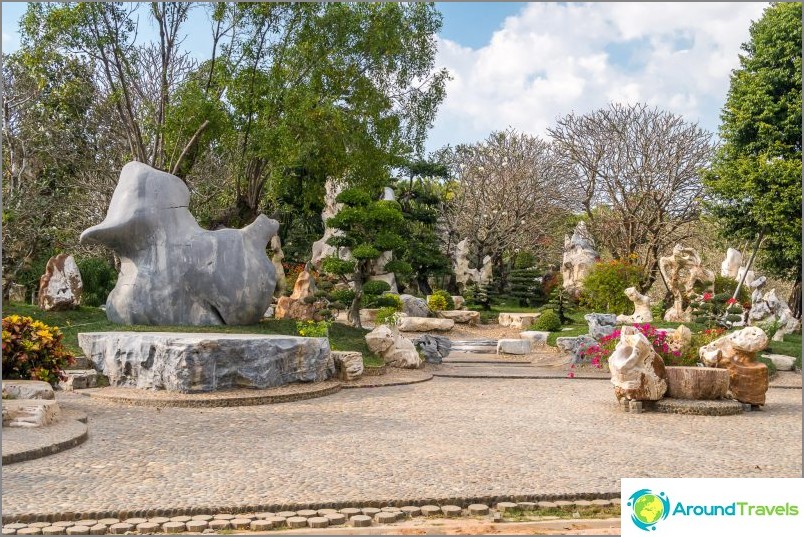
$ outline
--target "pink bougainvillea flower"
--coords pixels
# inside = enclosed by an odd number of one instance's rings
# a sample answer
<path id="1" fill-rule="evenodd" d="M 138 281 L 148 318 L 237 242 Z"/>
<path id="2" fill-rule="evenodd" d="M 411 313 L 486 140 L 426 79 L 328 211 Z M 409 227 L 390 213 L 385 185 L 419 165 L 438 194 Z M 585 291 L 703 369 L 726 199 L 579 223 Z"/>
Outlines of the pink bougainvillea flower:
<path id="1" fill-rule="evenodd" d="M 575 376 L 574 372 L 570 372 L 568 375 L 568 378 L 575 378 Z"/>
<path id="2" fill-rule="evenodd" d="M 729 298 L 726 303 L 730 306 L 738 302 L 739 301 L 735 298 Z"/>
<path id="3" fill-rule="evenodd" d="M 713 298 L 713 294 L 708 292 L 706 292 L 705 294 L 704 292 L 702 299 L 705 301 L 711 300 Z"/>

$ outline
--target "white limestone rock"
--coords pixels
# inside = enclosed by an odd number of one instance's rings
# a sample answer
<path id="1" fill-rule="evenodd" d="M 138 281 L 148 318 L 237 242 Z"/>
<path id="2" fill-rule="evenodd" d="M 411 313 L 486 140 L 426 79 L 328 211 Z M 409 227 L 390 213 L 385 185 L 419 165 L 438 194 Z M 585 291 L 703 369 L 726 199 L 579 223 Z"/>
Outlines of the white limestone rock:
<path id="1" fill-rule="evenodd" d="M 578 294 L 583 287 L 583 282 L 590 272 L 599 258 L 599 255 L 595 248 L 594 242 L 586 227 L 586 223 L 582 221 L 577 224 L 571 237 L 565 235 L 564 242 L 564 250 L 562 262 L 563 287 L 573 294 Z"/>
<path id="2" fill-rule="evenodd" d="M 659 258 L 659 267 L 666 283 L 674 298 L 674 304 L 665 312 L 664 320 L 670 322 L 689 322 L 693 319 L 690 306 L 684 307 L 684 303 L 689 301 L 694 291 L 694 284 L 699 281 L 714 282 L 714 273 L 703 267 L 699 254 L 693 248 L 685 247 L 681 244 L 676 244 L 671 255 Z"/>
<path id="3" fill-rule="evenodd" d="M 77 342 L 93 363 L 96 370 L 108 377 L 111 386 L 132 387 L 146 389 L 162 389 L 185 393 L 205 392 L 231 388 L 269 388 L 296 382 L 313 382 L 325 380 L 334 376 L 335 370 L 328 339 L 279 335 L 209 333 L 118 332 L 79 333 Z"/>
<path id="4" fill-rule="evenodd" d="M 544 331 L 524 331 L 520 332 L 520 338 L 530 341 L 532 349 L 545 346 L 547 342 L 550 332 Z"/>
<path id="5" fill-rule="evenodd" d="M 503 354 L 526 355 L 532 353 L 531 341 L 527 339 L 500 339 L 497 344 L 496 353 L 499 354 Z"/>
<path id="6" fill-rule="evenodd" d="M 399 368 L 414 369 L 421 367 L 423 362 L 412 341 L 399 334 L 397 330 L 391 328 L 385 325 L 380 325 L 365 336 L 367 345 L 372 352 L 382 357 L 386 365 Z"/>
<path id="7" fill-rule="evenodd" d="M 624 292 L 627 297 L 633 302 L 635 310 L 633 314 L 629 315 L 618 315 L 615 321 L 619 324 L 634 324 L 649 323 L 653 321 L 653 316 L 650 307 L 650 298 L 638 292 L 635 287 L 629 287 Z"/>
<path id="8" fill-rule="evenodd" d="M 405 332 L 449 331 L 454 327 L 455 321 L 451 319 L 415 317 L 410 317 L 404 314 L 399 314 L 396 325 L 399 330 Z"/>
<path id="9" fill-rule="evenodd" d="M 530 313 L 507 313 L 505 312 L 498 315 L 498 325 L 505 327 L 509 327 L 519 329 L 524 329 L 529 327 L 541 314 L 540 312 Z"/>
<path id="10" fill-rule="evenodd" d="M 361 377 L 364 371 L 364 366 L 362 353 L 353 351 L 332 351 L 332 355 L 336 371 L 336 375 L 340 380 L 349 381 L 354 380 Z"/>
<path id="11" fill-rule="evenodd" d="M 38 399 L 51 400 L 55 399 L 54 391 L 51 385 L 47 382 L 35 380 L 2 380 L 2 392 L 4 396 L 8 396 L 14 399 Z"/>
<path id="12" fill-rule="evenodd" d="M 666 373 L 663 360 L 655 351 L 650 341 L 634 327 L 623 326 L 620 339 L 613 353 L 608 360 L 609 368 L 612 375 L 611 381 L 615 388 L 615 394 L 618 400 L 653 401 L 661 399 L 667 391 Z"/>
<path id="13" fill-rule="evenodd" d="M 791 356 L 784 355 L 778 354 L 765 354 L 764 357 L 772 361 L 772 363 L 776 366 L 777 370 L 782 371 L 793 371 L 795 368 L 795 358 Z"/>
<path id="14" fill-rule="evenodd" d="M 60 419 L 61 411 L 59 404 L 55 400 L 41 399 L 13 399 L 2 401 L 2 427 L 43 427 L 55 423 Z"/>
<path id="15" fill-rule="evenodd" d="M 447 319 L 451 319 L 456 323 L 474 325 L 476 325 L 480 318 L 480 312 L 468 310 L 446 310 L 437 312 L 439 317 Z"/>
<path id="16" fill-rule="evenodd" d="M 742 266 L 743 257 L 740 251 L 733 248 L 728 248 L 724 260 L 721 264 L 721 276 L 728 277 L 734 279 L 738 279 L 738 271 Z"/>

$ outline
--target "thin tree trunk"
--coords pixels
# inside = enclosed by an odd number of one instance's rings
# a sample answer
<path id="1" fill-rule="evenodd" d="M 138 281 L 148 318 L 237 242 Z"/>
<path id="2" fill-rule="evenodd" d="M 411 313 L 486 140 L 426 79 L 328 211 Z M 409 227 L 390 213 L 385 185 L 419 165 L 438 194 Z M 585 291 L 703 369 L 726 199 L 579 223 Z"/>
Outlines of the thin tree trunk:
<path id="1" fill-rule="evenodd" d="M 355 328 L 362 328 L 362 325 L 360 317 L 360 307 L 362 300 L 363 293 L 362 289 L 363 285 L 363 277 L 358 268 L 353 280 L 355 285 L 354 289 L 355 295 L 348 314 L 348 320 Z"/>
<path id="2" fill-rule="evenodd" d="M 801 279 L 801 272 L 799 271 L 798 275 L 791 293 L 788 299 L 788 304 L 790 307 L 795 318 L 800 319 L 802 312 Z"/>

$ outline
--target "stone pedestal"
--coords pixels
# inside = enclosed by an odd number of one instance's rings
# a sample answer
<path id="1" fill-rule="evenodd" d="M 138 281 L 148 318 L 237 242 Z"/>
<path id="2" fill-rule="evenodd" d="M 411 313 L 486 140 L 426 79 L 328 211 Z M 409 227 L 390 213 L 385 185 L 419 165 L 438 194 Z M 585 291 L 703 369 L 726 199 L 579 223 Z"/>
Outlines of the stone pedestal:
<path id="1" fill-rule="evenodd" d="M 744 363 L 732 362 L 728 368 L 731 390 L 733 397 L 740 402 L 755 405 L 765 405 L 765 397 L 769 384 L 767 367 L 764 363 L 758 362 L 752 362 Z"/>
<path id="2" fill-rule="evenodd" d="M 98 332 L 78 334 L 79 344 L 96 369 L 107 376 L 111 385 L 147 389 L 161 389 L 186 393 L 204 392 L 230 388 L 270 388 L 296 382 L 324 381 L 335 374 L 334 364 L 327 339 L 279 335 L 206 333 L 126 332 Z"/>
<path id="3" fill-rule="evenodd" d="M 729 388 L 729 374 L 727 370 L 723 369 L 704 367 L 671 366 L 665 368 L 667 379 L 667 396 L 678 399 L 699 400 L 713 400 L 725 398 Z"/>

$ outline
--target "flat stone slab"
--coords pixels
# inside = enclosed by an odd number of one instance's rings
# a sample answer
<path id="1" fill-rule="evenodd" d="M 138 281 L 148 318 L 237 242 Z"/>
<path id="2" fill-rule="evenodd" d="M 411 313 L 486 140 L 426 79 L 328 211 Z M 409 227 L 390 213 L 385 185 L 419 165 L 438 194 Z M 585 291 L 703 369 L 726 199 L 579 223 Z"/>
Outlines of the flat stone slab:
<path id="1" fill-rule="evenodd" d="M 647 406 L 647 410 L 655 410 L 656 412 L 680 414 L 694 415 L 723 416 L 733 415 L 742 413 L 744 409 L 743 404 L 734 400 L 689 400 L 668 398 L 664 398 Z"/>
<path id="2" fill-rule="evenodd" d="M 429 318 L 404 316 L 399 318 L 397 323 L 397 327 L 400 331 L 407 332 L 447 331 L 451 330 L 455 326 L 455 321 L 451 319 Z"/>
<path id="3" fill-rule="evenodd" d="M 531 341 L 528 339 L 500 339 L 498 342 L 496 352 L 506 354 L 525 355 L 531 353 Z"/>
<path id="4" fill-rule="evenodd" d="M 498 324 L 501 326 L 522 329 L 529 327 L 542 313 L 536 312 L 534 313 L 500 313 L 498 317 Z"/>
<path id="5" fill-rule="evenodd" d="M 174 391 L 184 393 L 206 392 L 230 388 L 269 388 L 296 382 L 313 382 L 326 380 L 335 374 L 328 338 L 309 338 L 281 335 L 201 333 L 133 332 L 95 332 L 78 334 L 79 345 L 93 362 L 96 369 L 107 376 L 111 386 Z"/>
<path id="6" fill-rule="evenodd" d="M 451 319 L 456 323 L 476 325 L 480 318 L 480 312 L 469 310 L 446 310 L 438 312 L 439 316 L 446 319 Z"/>
<path id="7" fill-rule="evenodd" d="M 54 391 L 50 384 L 44 381 L 30 380 L 2 380 L 2 391 L 5 396 L 9 396 L 13 399 L 43 399 L 52 400 L 55 398 Z"/>

